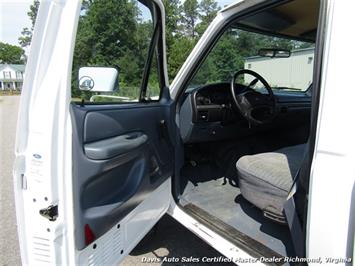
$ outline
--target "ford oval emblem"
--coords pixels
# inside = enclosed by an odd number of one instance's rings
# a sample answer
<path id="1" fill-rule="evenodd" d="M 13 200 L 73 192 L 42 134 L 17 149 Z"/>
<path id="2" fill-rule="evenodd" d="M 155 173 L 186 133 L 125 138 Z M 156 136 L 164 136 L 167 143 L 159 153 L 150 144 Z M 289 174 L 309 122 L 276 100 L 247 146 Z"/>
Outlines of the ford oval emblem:
<path id="1" fill-rule="evenodd" d="M 37 154 L 33 154 L 33 157 L 37 159 L 41 159 L 43 157 L 41 155 Z"/>

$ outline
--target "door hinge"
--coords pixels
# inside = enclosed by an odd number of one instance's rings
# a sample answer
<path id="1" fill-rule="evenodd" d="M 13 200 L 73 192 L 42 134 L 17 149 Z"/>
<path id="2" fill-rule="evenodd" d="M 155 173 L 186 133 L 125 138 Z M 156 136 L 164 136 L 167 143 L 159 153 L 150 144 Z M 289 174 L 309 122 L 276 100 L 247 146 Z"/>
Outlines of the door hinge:
<path id="1" fill-rule="evenodd" d="M 50 221 L 55 221 L 57 219 L 58 215 L 58 205 L 50 205 L 49 207 L 42 209 L 39 211 L 40 215 L 46 218 Z"/>

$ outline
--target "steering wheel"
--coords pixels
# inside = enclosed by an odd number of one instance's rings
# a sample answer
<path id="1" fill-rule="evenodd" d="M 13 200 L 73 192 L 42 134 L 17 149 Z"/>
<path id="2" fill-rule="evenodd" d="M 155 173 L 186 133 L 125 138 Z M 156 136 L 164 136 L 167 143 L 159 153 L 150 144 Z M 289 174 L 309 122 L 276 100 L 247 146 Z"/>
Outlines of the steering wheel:
<path id="1" fill-rule="evenodd" d="M 251 70 L 247 69 L 243 69 L 236 72 L 233 77 L 231 83 L 231 91 L 235 105 L 242 115 L 244 117 L 248 120 L 250 124 L 255 125 L 264 125 L 270 123 L 275 118 L 277 109 L 276 104 L 276 100 L 273 92 L 270 86 L 267 82 L 262 76 L 255 72 Z M 238 77 L 244 74 L 249 74 L 256 78 L 240 93 L 236 94 L 236 82 Z M 264 86 L 268 93 L 269 94 L 263 94 L 254 90 L 252 88 L 259 80 Z"/>

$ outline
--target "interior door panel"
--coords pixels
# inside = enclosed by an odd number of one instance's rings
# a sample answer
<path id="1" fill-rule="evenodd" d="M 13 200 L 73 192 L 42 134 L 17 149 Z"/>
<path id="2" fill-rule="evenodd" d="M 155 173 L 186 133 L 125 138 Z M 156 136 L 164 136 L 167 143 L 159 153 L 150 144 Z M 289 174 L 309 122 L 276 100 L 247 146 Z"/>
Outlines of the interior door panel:
<path id="1" fill-rule="evenodd" d="M 73 181 L 74 193 L 75 231 L 76 246 L 80 251 L 89 244 L 84 228 L 89 227 L 95 237 L 100 237 L 143 201 L 156 188 L 172 175 L 172 145 L 169 139 L 169 120 L 170 104 L 152 103 L 137 103 L 135 104 L 107 105 L 71 105 L 71 112 L 73 128 Z"/>

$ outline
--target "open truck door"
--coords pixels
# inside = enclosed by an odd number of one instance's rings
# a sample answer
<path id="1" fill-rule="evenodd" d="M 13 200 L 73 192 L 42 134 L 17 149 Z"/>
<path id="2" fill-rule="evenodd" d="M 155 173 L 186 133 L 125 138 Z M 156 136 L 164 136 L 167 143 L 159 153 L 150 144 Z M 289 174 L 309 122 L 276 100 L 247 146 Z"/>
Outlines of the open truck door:
<path id="1" fill-rule="evenodd" d="M 165 213 L 169 206 L 171 195 L 171 177 L 173 170 L 174 149 L 171 139 L 173 128 L 171 113 L 172 103 L 169 94 L 166 66 L 164 26 L 164 9 L 161 0 L 123 1 L 116 1 L 133 8 L 142 8 L 140 23 L 150 24 L 151 29 L 140 80 L 137 99 L 127 96 L 121 97 L 113 93 L 122 73 L 127 73 L 124 66 L 104 68 L 97 61 L 95 69 L 93 61 L 86 66 L 76 62 L 74 49 L 85 52 L 76 40 L 85 17 L 90 15 L 90 5 L 96 5 L 96 12 L 104 12 L 99 0 L 81 5 L 81 1 L 41 1 L 35 28 L 22 96 L 17 133 L 14 174 L 17 220 L 22 261 L 26 265 L 52 264 L 73 265 L 117 265 L 138 243 Z M 152 96 L 149 90 L 149 82 L 153 68 L 158 82 L 157 88 L 159 92 Z M 123 10 L 107 10 L 107 17 L 115 13 L 117 19 L 130 12 Z M 101 35 L 88 37 L 87 42 L 96 43 Z M 121 39 L 115 41 L 118 47 L 126 40 Z M 73 86 L 79 95 L 73 100 Z M 97 97 L 104 99 L 100 103 L 94 101 Z M 103 91 L 108 91 L 107 95 L 101 95 Z M 84 25 L 92 25 L 92 21 Z M 151 19 L 146 18 L 150 13 Z"/>

